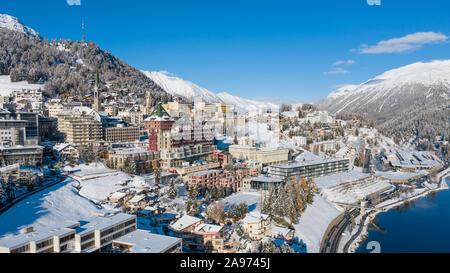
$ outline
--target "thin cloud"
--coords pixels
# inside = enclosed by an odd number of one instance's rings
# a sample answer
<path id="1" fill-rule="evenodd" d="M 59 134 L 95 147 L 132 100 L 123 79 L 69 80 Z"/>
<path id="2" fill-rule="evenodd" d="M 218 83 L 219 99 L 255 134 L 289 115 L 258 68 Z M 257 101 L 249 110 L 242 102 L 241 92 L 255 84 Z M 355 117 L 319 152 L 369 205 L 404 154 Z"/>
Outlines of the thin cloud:
<path id="1" fill-rule="evenodd" d="M 325 75 L 329 75 L 342 74 L 346 74 L 351 73 L 348 70 L 338 67 L 330 71 L 326 72 L 324 72 Z"/>
<path id="2" fill-rule="evenodd" d="M 333 63 L 333 66 L 348 65 L 350 66 L 351 65 L 355 64 L 355 61 L 353 60 L 338 60 L 340 61 L 335 61 L 337 62 Z"/>
<path id="3" fill-rule="evenodd" d="M 427 44 L 433 44 L 440 43 L 444 42 L 448 40 L 448 36 L 441 33 L 429 32 L 418 32 L 416 33 L 410 34 L 403 37 L 397 38 L 381 41 L 376 45 L 370 46 L 364 44 L 360 46 L 359 53 L 362 54 L 372 54 L 395 53 L 399 53 L 409 51 L 413 51 L 419 49 Z"/>
<path id="4" fill-rule="evenodd" d="M 71 6 L 75 5 L 79 5 L 77 6 L 81 5 L 81 0 L 66 0 L 67 4 Z"/>

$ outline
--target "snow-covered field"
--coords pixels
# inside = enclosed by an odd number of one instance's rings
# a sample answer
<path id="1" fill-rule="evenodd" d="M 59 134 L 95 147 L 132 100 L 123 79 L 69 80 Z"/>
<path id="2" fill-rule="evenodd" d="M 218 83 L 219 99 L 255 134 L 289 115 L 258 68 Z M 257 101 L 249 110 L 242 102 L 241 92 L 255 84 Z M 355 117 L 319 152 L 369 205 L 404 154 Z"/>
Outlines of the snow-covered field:
<path id="1" fill-rule="evenodd" d="M 83 164 L 77 165 L 73 167 L 67 166 L 64 169 L 65 171 L 72 172 L 71 176 L 80 181 L 84 180 L 88 180 L 103 177 L 110 176 L 114 176 L 121 173 L 120 171 L 113 170 L 106 167 L 103 164 L 99 163 L 92 163 L 88 165 Z"/>
<path id="2" fill-rule="evenodd" d="M 342 210 L 330 202 L 318 195 L 314 196 L 314 200 L 313 204 L 308 206 L 304 213 L 302 215 L 298 224 L 294 225 L 296 234 L 307 246 L 307 253 L 318 253 L 320 249 L 320 245 L 322 238 L 330 223 L 337 217 L 342 213 Z"/>
<path id="3" fill-rule="evenodd" d="M 30 84 L 25 81 L 17 82 L 11 82 L 10 77 L 9 75 L 4 75 L 0 76 L 0 95 L 3 96 L 8 96 L 15 91 L 22 90 L 22 89 L 29 90 L 43 89 L 44 85 L 40 84 Z"/>
<path id="4" fill-rule="evenodd" d="M 64 182 L 58 184 L 33 195 L 25 199 L 8 210 L 0 216 L 0 236 L 2 237 L 6 234 L 19 232 L 22 228 L 32 226 L 38 229 L 43 228 L 64 226 L 79 220 L 85 219 L 103 212 L 104 211 L 88 200 L 78 195 L 76 187 L 79 182 L 69 179 Z"/>
<path id="5" fill-rule="evenodd" d="M 104 165 L 92 163 L 88 166 L 82 165 L 75 166 L 74 170 L 81 170 L 73 177 L 80 181 L 81 190 L 79 194 L 94 202 L 100 202 L 108 198 L 113 193 L 119 190 L 127 188 L 144 188 L 146 185 L 145 181 L 142 177 L 136 176 L 132 177 L 127 174 L 106 168 Z M 126 181 L 130 181 L 125 186 Z M 92 178 L 87 180 L 86 177 Z"/>
<path id="6" fill-rule="evenodd" d="M 249 208 L 249 212 L 252 211 L 256 210 L 259 206 L 258 205 L 261 201 L 261 194 L 257 192 L 240 192 L 238 193 L 232 194 L 232 195 L 224 199 L 223 202 L 226 208 L 233 207 L 240 204 L 241 203 L 246 202 Z"/>

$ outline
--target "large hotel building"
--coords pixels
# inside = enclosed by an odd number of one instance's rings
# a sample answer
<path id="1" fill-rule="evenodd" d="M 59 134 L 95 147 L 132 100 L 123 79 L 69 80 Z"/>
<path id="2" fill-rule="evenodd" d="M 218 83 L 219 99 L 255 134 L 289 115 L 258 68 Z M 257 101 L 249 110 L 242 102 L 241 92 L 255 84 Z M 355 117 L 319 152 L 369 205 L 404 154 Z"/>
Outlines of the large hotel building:
<path id="1" fill-rule="evenodd" d="M 349 170 L 349 159 L 328 159 L 330 160 L 325 160 L 306 162 L 292 162 L 278 165 L 274 165 L 269 167 L 269 172 L 270 176 L 282 179 L 286 181 L 292 178 L 298 177 L 309 178 L 319 177 L 336 173 L 345 172 Z"/>

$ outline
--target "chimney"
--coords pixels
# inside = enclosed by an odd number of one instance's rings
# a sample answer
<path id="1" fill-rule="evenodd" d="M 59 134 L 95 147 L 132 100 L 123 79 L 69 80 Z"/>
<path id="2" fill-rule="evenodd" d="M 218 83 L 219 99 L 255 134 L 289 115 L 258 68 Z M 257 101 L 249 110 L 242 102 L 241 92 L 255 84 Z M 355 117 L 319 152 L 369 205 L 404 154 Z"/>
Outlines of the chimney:
<path id="1" fill-rule="evenodd" d="M 21 233 L 26 234 L 31 233 L 35 231 L 33 226 L 29 227 L 27 227 L 21 230 Z"/>

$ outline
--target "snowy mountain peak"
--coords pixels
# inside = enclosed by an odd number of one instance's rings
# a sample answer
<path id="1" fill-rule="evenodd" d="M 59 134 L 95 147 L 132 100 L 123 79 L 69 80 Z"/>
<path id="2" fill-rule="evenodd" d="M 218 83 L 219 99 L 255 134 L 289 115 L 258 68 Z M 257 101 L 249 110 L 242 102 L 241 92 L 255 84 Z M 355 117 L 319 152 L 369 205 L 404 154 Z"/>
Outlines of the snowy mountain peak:
<path id="1" fill-rule="evenodd" d="M 180 78 L 174 76 L 170 73 L 166 71 L 153 72 L 149 71 L 143 71 L 144 74 L 151 79 L 167 92 L 175 96 L 181 96 L 187 98 L 192 98 L 200 97 L 206 102 L 210 103 L 217 102 L 221 102 L 214 93 L 193 83 Z"/>
<path id="2" fill-rule="evenodd" d="M 34 30 L 24 25 L 15 17 L 11 16 L 7 14 L 0 14 L 0 29 L 6 29 L 23 33 L 25 34 L 34 36 L 39 37 L 40 35 Z"/>
<path id="3" fill-rule="evenodd" d="M 441 84 L 448 86 L 450 85 L 450 60 L 435 60 L 435 61 L 423 63 L 424 62 L 418 62 L 398 68 L 387 71 L 378 76 L 358 85 L 345 85 L 332 92 L 327 98 L 334 99 L 354 93 L 364 92 L 370 90 L 376 89 L 381 90 L 392 88 L 407 84 L 409 85 L 418 84 L 424 85 Z"/>
<path id="4" fill-rule="evenodd" d="M 450 97 L 450 60 L 437 60 L 430 62 L 418 62 L 395 69 L 389 70 L 378 76 L 362 83 L 358 85 L 345 85 L 332 92 L 328 97 L 320 101 L 316 105 L 320 108 L 334 113 L 347 112 L 356 112 L 365 114 L 382 120 L 386 120 L 399 115 L 408 109 L 412 105 L 432 105 L 447 101 Z"/>
<path id="5" fill-rule="evenodd" d="M 278 109 L 278 106 L 272 103 L 262 102 L 256 101 L 235 96 L 225 92 L 218 94 L 212 92 L 193 83 L 177 77 L 166 71 L 153 72 L 147 71 L 142 71 L 144 74 L 156 83 L 167 92 L 174 96 L 178 96 L 193 100 L 196 98 L 200 98 L 207 103 L 224 103 L 234 105 L 237 111 L 244 112 L 248 111 L 249 112 L 257 111 L 261 107 L 265 107 L 273 109 L 273 110 Z"/>

